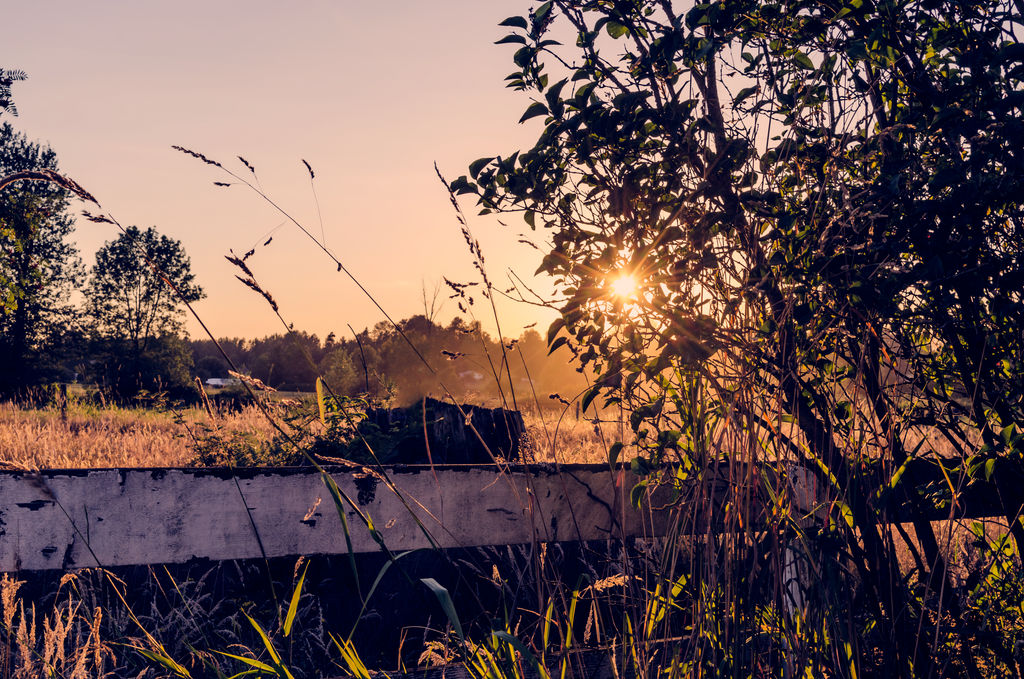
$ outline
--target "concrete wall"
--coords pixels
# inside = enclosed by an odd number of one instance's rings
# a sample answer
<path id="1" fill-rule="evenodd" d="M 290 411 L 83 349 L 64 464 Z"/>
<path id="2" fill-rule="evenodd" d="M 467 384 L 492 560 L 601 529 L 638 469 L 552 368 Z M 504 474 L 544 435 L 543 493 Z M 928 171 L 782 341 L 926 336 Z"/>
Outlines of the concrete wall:
<path id="1" fill-rule="evenodd" d="M 346 553 L 348 548 L 340 516 L 320 474 L 303 469 L 113 469 L 50 471 L 39 474 L 0 471 L 0 571 L 31 570 L 185 562 L 194 558 L 227 559 Z M 369 519 L 389 549 L 397 551 L 431 546 L 447 547 L 600 539 L 610 536 L 660 536 L 665 519 L 628 508 L 628 493 L 635 480 L 627 469 L 611 472 L 606 466 L 564 466 L 560 474 L 547 467 L 502 474 L 485 467 L 392 468 L 388 474 L 393 486 L 369 476 L 333 472 L 332 477 L 355 506 L 344 506 L 353 551 L 360 553 L 381 549 L 360 515 Z"/>

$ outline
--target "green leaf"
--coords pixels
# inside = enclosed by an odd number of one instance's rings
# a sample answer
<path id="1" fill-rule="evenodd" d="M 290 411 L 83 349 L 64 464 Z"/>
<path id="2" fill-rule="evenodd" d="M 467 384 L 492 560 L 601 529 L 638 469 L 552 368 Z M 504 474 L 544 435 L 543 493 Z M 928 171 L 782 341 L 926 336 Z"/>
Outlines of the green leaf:
<path id="1" fill-rule="evenodd" d="M 490 162 L 494 160 L 494 157 L 484 157 L 486 158 L 481 158 L 474 161 L 469 165 L 469 169 L 470 175 L 473 179 L 477 179 L 479 174 L 483 168 L 487 166 Z"/>
<path id="2" fill-rule="evenodd" d="M 324 483 L 327 487 L 334 503 L 341 522 L 346 543 L 349 563 L 353 576 L 357 593 L 361 593 L 358 570 L 347 517 L 344 500 L 350 500 L 342 492 L 340 488 L 331 476 L 325 472 L 321 472 L 321 476 Z"/>
<path id="3" fill-rule="evenodd" d="M 478 191 L 478 187 L 469 181 L 466 176 L 460 176 L 450 183 L 449 188 L 454 194 L 459 195 L 467 193 L 475 193 Z"/>
<path id="4" fill-rule="evenodd" d="M 328 632 L 328 636 L 338 649 L 341 655 L 346 667 L 352 676 L 358 679 L 372 679 L 378 676 L 382 676 L 386 679 L 389 679 L 389 675 L 383 672 L 373 673 L 368 669 L 360 657 L 352 641 L 349 639 L 341 641 L 335 637 L 332 633 Z"/>
<path id="5" fill-rule="evenodd" d="M 596 385 L 589 389 L 583 396 L 581 402 L 581 411 L 585 413 L 587 409 L 600 392 L 600 386 Z"/>
<path id="6" fill-rule="evenodd" d="M 550 344 L 548 354 L 549 356 L 555 352 L 559 348 L 563 345 L 567 344 L 568 338 L 563 336 L 556 338 L 556 340 Z"/>
<path id="7" fill-rule="evenodd" d="M 551 10 L 552 6 L 552 2 L 549 0 L 538 7 L 534 13 L 534 22 L 537 23 L 544 21 Z"/>
<path id="8" fill-rule="evenodd" d="M 756 85 L 750 87 L 744 88 L 737 94 L 733 101 L 733 103 L 738 105 L 755 93 L 759 91 L 760 86 Z"/>
<path id="9" fill-rule="evenodd" d="M 577 106 L 581 107 L 586 104 L 587 100 L 593 92 L 597 84 L 596 82 L 592 81 L 586 83 L 577 89 L 574 98 Z"/>
<path id="10" fill-rule="evenodd" d="M 606 25 L 606 29 L 608 33 L 612 38 L 617 39 L 628 33 L 628 28 L 619 22 L 613 21 L 609 21 Z"/>
<path id="11" fill-rule="evenodd" d="M 630 466 L 632 473 L 638 476 L 645 476 L 651 473 L 652 469 L 653 469 L 649 461 L 645 457 L 637 456 L 630 461 Z"/>
<path id="12" fill-rule="evenodd" d="M 525 45 L 527 41 L 525 37 L 515 34 L 509 34 L 498 40 L 494 43 L 495 45 L 508 44 L 520 44 Z"/>
<path id="13" fill-rule="evenodd" d="M 856 527 L 856 526 L 852 510 L 847 503 L 838 501 L 837 500 L 836 505 L 839 509 L 840 513 L 848 527 L 852 529 Z"/>
<path id="14" fill-rule="evenodd" d="M 519 120 L 520 124 L 532 118 L 543 115 L 547 115 L 549 112 L 547 106 L 540 102 L 533 102 L 526 110 L 523 115 Z"/>
<path id="15" fill-rule="evenodd" d="M 815 67 L 811 59 L 804 53 L 799 51 L 794 55 L 793 59 L 796 63 L 805 69 L 814 71 Z"/>
<path id="16" fill-rule="evenodd" d="M 527 44 L 516 51 L 513 56 L 514 63 L 522 68 L 526 68 L 534 58 L 536 54 L 536 50 Z"/>
<path id="17" fill-rule="evenodd" d="M 452 625 L 461 643 L 465 645 L 465 639 L 462 626 L 448 591 L 434 579 L 430 578 L 424 578 L 420 581 L 429 588 L 434 594 L 440 603 L 442 608 Z"/>
<path id="18" fill-rule="evenodd" d="M 378 572 L 365 597 L 359 612 L 351 629 L 346 640 L 350 642 L 354 635 L 360 620 L 365 612 L 369 602 L 380 583 L 391 566 L 410 554 L 415 553 L 416 549 L 400 553 L 385 563 Z"/>
<path id="19" fill-rule="evenodd" d="M 640 482 L 631 489 L 630 498 L 630 503 L 632 507 L 640 508 L 646 492 L 646 482 Z"/>
<path id="20" fill-rule="evenodd" d="M 550 87 L 545 94 L 545 97 L 550 110 L 556 117 L 560 116 L 563 106 L 561 98 L 561 91 L 568 81 L 565 78 Z"/>
<path id="21" fill-rule="evenodd" d="M 519 16 L 510 16 L 497 25 L 504 27 L 512 27 L 524 29 L 528 29 L 528 23 L 525 17 Z"/>
<path id="22" fill-rule="evenodd" d="M 624 446 L 622 442 L 615 442 L 609 450 L 608 457 L 609 466 L 614 467 L 618 462 L 619 456 Z"/>
<path id="23" fill-rule="evenodd" d="M 889 488 L 893 489 L 896 488 L 915 456 L 909 454 L 901 465 L 893 474 L 889 482 Z"/>
<path id="24" fill-rule="evenodd" d="M 549 327 L 547 333 L 547 344 L 550 346 L 560 331 L 565 328 L 565 320 L 560 317 L 554 320 Z"/>
<path id="25" fill-rule="evenodd" d="M 283 627 L 283 633 L 285 637 L 289 637 L 297 611 L 298 604 L 300 599 L 306 573 L 310 562 L 307 561 L 291 598 Z"/>

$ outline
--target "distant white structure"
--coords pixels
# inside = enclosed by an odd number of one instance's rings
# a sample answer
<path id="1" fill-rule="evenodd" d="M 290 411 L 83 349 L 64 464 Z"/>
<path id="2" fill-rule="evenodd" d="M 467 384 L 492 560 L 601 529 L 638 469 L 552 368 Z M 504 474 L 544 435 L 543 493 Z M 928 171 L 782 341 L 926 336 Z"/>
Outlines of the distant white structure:
<path id="1" fill-rule="evenodd" d="M 225 378 L 209 378 L 205 381 L 205 385 L 209 387 L 216 387 L 220 388 L 224 387 L 237 386 L 242 383 L 239 379 L 232 377 Z"/>

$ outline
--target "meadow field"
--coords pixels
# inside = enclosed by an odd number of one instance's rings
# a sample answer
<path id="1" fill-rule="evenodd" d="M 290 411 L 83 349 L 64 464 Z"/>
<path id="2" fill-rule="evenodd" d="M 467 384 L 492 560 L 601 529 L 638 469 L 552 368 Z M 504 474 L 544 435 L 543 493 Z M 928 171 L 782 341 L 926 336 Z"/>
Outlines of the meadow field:
<path id="1" fill-rule="evenodd" d="M 243 461 L 272 464 L 276 430 L 263 411 L 252 405 L 240 409 L 210 412 L 199 406 L 178 409 L 89 405 L 72 399 L 67 407 L 19 405 L 13 402 L 0 403 L 0 463 L 11 467 L 37 469 L 134 467 L 169 467 L 202 465 L 199 453 L 206 450 L 208 460 L 219 459 L 225 464 Z M 524 415 L 527 433 L 520 445 L 527 460 L 540 462 L 578 463 L 607 461 L 607 448 L 617 439 L 620 426 L 615 422 L 597 422 L 576 418 L 572 412 L 549 411 L 539 414 Z M 287 431 L 316 435 L 318 423 L 310 418 L 303 419 L 301 428 L 284 411 L 283 406 L 271 404 L 271 411 Z M 239 458 L 215 457 L 216 449 L 238 452 Z"/>

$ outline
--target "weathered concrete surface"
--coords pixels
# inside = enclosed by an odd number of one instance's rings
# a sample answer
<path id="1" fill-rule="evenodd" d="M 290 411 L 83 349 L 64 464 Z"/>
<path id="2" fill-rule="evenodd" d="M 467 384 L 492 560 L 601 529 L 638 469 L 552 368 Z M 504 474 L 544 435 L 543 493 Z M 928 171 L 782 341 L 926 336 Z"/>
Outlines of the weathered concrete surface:
<path id="1" fill-rule="evenodd" d="M 348 548 L 340 516 L 320 473 L 293 469 L 112 469 L 49 471 L 36 475 L 20 472 L 0 471 L 0 571 L 58 569 L 185 562 L 194 558 L 227 559 L 346 553 Z M 387 472 L 393 487 L 382 481 L 341 472 L 331 473 L 341 490 L 356 506 L 344 506 L 353 552 L 364 553 L 381 549 L 359 514 L 367 518 L 391 551 L 430 547 L 432 541 L 441 548 L 551 541 L 661 535 L 665 518 L 630 509 L 627 496 L 634 480 L 628 470 L 586 465 L 563 466 L 560 474 L 547 467 L 530 467 L 502 475 L 487 467 L 396 467 Z"/>

